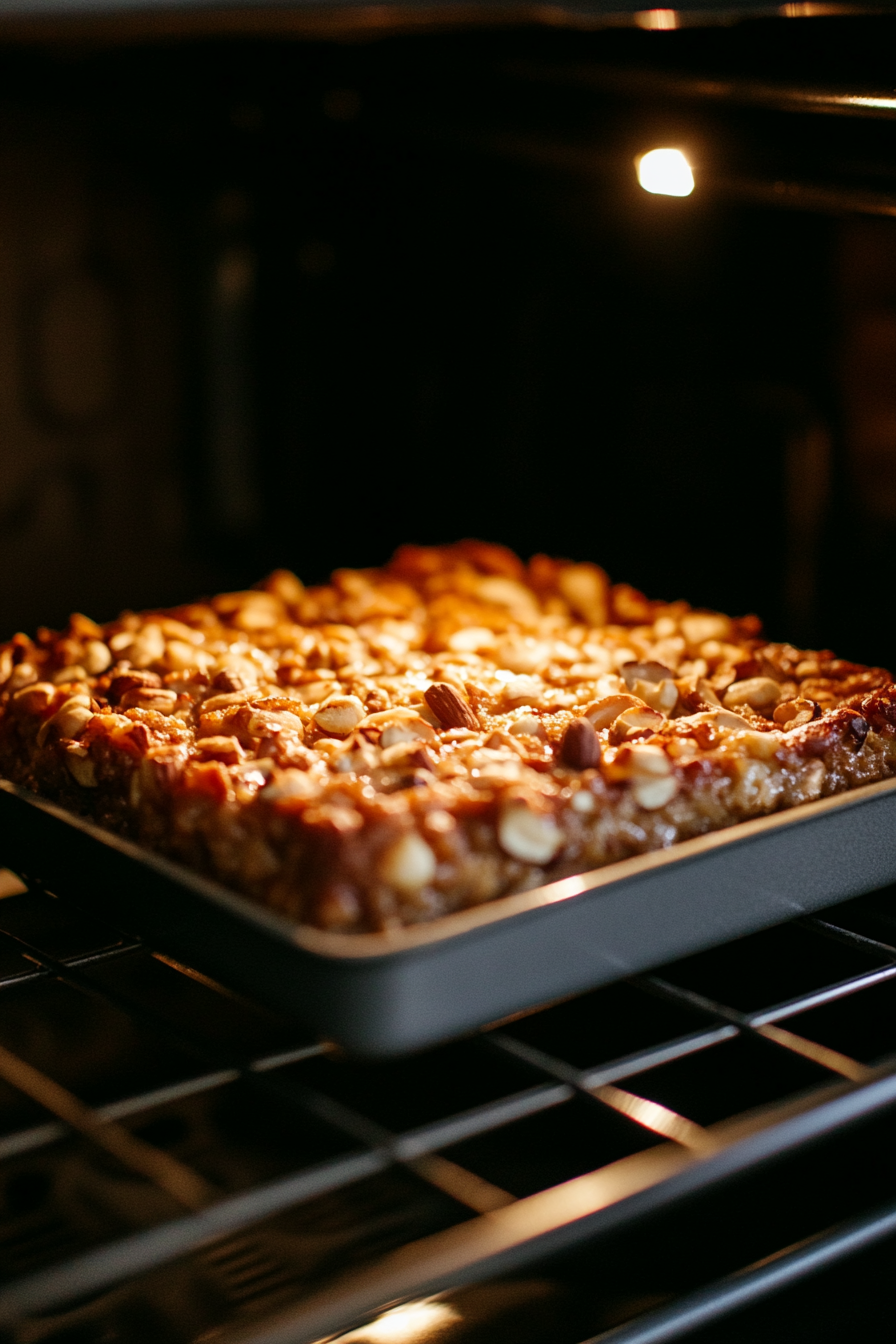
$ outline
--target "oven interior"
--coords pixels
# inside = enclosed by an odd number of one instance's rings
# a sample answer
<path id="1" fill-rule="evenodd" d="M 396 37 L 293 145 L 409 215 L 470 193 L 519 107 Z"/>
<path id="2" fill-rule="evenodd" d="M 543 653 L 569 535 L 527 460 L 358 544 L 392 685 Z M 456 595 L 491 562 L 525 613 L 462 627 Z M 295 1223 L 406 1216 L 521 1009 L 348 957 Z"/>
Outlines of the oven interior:
<path id="1" fill-rule="evenodd" d="M 888 85 L 893 20 L 868 16 L 759 19 L 710 27 L 547 25 L 476 22 L 304 31 L 301 24 L 222 36 L 212 20 L 187 40 L 108 26 L 7 32 L 0 51 L 0 606 L 5 631 L 62 622 L 73 607 L 97 617 L 246 583 L 283 564 L 313 583 L 337 566 L 380 564 L 398 544 L 475 537 L 596 561 L 654 595 L 762 615 L 770 634 L 892 666 L 896 642 L 882 599 L 896 549 L 896 104 Z M 364 1065 L 85 915 L 65 894 L 0 877 L 0 1337 L 22 1344 L 360 1341 L 458 1344 L 841 1339 L 881 1325 L 896 1222 L 892 1148 L 896 894 L 886 891 L 394 1064 Z M 659 145 L 685 149 L 697 182 L 686 200 L 647 195 L 636 183 L 635 156 Z"/>
<path id="2" fill-rule="evenodd" d="M 402 541 L 441 542 L 466 534 L 501 541 L 525 555 L 540 551 L 591 559 L 652 595 L 761 615 L 771 636 L 834 647 L 861 662 L 896 661 L 875 577 L 893 561 L 896 520 L 896 413 L 890 371 L 896 352 L 892 98 L 886 98 L 891 20 L 869 17 L 755 21 L 674 31 L 482 27 L 323 40 L 254 36 L 116 42 L 113 30 L 0 46 L 0 415 L 0 605 L 5 630 L 62 622 L 73 608 L 96 617 L 252 582 L 272 566 L 290 565 L 309 583 L 339 567 L 382 563 Z M 686 200 L 648 194 L 636 184 L 634 157 L 670 143 L 690 155 L 698 186 Z"/>
<path id="3" fill-rule="evenodd" d="M 654 1339 L 811 1341 L 853 1338 L 887 1320 L 896 1210 L 892 1129 L 896 1098 L 896 889 L 884 890 L 673 965 L 493 1026 L 468 1039 L 389 1063 L 359 1062 L 87 914 L 70 900 L 4 874 L 0 923 L 0 1338 L 14 1342 L 165 1344 L 348 1341 L 467 1344 L 645 1344 Z"/>

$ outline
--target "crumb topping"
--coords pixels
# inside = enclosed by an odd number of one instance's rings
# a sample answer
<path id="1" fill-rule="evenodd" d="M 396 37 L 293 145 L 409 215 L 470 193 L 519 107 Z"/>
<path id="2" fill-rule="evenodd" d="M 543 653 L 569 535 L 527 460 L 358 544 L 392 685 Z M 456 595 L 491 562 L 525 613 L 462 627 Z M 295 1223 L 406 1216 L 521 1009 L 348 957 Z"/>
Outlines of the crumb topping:
<path id="1" fill-rule="evenodd" d="M 306 589 L 292 573 L 278 570 L 256 588 L 164 611 L 125 614 L 104 626 L 76 613 L 64 631 L 16 635 L 0 648 L 0 768 L 8 777 L 191 864 L 296 918 L 334 929 L 381 929 L 418 921 L 843 789 L 896 773 L 896 689 L 888 672 L 763 639 L 758 619 L 694 610 L 685 602 L 655 602 L 596 567 L 535 556 L 527 565 L 502 547 L 468 541 L 444 548 L 403 547 L 383 570 L 337 570 L 328 586 Z"/>

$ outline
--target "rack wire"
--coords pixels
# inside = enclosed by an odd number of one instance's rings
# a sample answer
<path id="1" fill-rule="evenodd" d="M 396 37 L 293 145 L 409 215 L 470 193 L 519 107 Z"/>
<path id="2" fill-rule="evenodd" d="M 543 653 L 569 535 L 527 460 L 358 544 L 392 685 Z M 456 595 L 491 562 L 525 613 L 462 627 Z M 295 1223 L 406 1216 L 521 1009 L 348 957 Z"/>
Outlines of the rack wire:
<path id="1" fill-rule="evenodd" d="M 64 897 L 0 874 L 0 1052 L 0 1329 L 17 1344 L 64 1336 L 73 1327 L 102 1329 L 110 1311 L 131 1321 L 122 1338 L 191 1341 L 209 1333 L 228 1344 L 313 1341 L 350 1328 L 388 1307 L 523 1268 L 601 1231 L 620 1226 L 896 1103 L 896 892 L 878 893 L 638 977 L 519 1017 L 410 1059 L 370 1064 L 352 1060 L 260 1006 L 86 915 Z M 788 1248 L 774 1273 L 763 1268 L 627 1324 L 619 1340 L 672 1338 L 742 1299 L 747 1281 L 754 1295 L 893 1230 L 893 1210 L 886 1209 L 824 1235 L 822 1249 Z M 144 1307 L 149 1299 L 168 1303 L 149 1327 Z"/>

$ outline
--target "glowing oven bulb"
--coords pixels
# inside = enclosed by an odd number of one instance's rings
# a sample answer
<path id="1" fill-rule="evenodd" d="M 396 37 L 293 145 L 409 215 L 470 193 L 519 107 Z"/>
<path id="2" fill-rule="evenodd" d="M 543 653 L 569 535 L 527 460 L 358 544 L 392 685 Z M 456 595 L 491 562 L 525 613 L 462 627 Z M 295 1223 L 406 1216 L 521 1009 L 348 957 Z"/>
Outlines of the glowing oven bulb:
<path id="1" fill-rule="evenodd" d="M 637 159 L 637 173 L 640 186 L 649 193 L 680 197 L 688 196 L 693 192 L 695 184 L 692 170 L 685 156 L 680 150 L 673 148 L 657 148 L 646 153 Z"/>

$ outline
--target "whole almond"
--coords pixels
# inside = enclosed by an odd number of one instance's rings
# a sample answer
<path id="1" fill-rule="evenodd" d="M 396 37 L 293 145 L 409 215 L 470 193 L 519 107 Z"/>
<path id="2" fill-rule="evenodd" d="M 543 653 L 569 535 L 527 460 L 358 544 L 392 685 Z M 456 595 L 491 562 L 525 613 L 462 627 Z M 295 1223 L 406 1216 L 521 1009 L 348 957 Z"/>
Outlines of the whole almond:
<path id="1" fill-rule="evenodd" d="M 225 667 L 216 674 L 212 681 L 212 687 L 219 692 L 228 693 L 240 692 L 249 689 L 249 680 L 242 675 L 239 669 Z"/>
<path id="2" fill-rule="evenodd" d="M 444 729 L 464 728 L 475 730 L 481 727 L 468 701 L 453 687 L 446 683 L 433 683 L 424 693 L 424 698 L 428 706 Z"/>
<path id="3" fill-rule="evenodd" d="M 579 718 L 571 721 L 564 734 L 560 748 L 560 758 L 563 764 L 572 769 L 581 770 L 598 767 L 601 757 L 600 742 L 596 731 L 587 718 Z"/>

